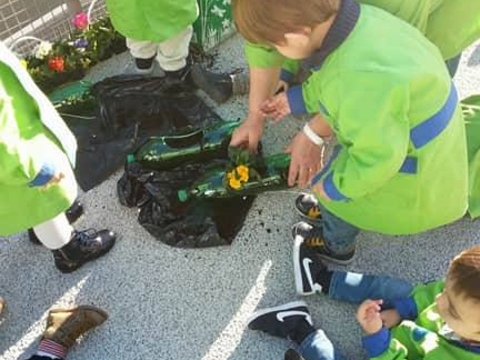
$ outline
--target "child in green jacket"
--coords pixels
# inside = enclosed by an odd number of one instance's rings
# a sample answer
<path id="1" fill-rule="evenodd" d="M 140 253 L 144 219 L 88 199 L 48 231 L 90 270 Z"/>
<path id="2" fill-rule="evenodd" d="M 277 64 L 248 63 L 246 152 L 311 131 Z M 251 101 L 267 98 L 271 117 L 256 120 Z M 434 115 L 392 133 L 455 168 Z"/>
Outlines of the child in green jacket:
<path id="1" fill-rule="evenodd" d="M 150 75 L 153 71 L 155 58 L 169 81 L 179 81 L 190 80 L 199 88 L 203 90 L 213 99 L 218 102 L 224 102 L 235 92 L 233 80 L 235 76 L 226 74 L 217 74 L 207 71 L 197 64 L 193 65 L 188 63 L 189 47 L 193 32 L 192 25 L 199 15 L 198 6 L 196 0 L 162 0 L 152 1 L 130 0 L 107 0 L 106 3 L 109 14 L 115 29 L 127 38 L 127 45 L 134 60 L 134 68 L 133 73 L 143 75 Z"/>
<path id="2" fill-rule="evenodd" d="M 301 238 L 297 238 L 294 245 L 294 270 L 297 293 L 301 295 L 308 295 L 316 292 L 325 294 L 334 299 L 359 304 L 356 317 L 365 334 L 361 342 L 370 359 L 387 360 L 480 360 L 480 247 L 475 247 L 461 253 L 454 258 L 447 272 L 445 280 L 431 282 L 414 286 L 403 280 L 382 276 L 375 276 L 349 272 L 329 271 L 312 249 L 307 246 Z M 308 308 L 304 302 L 298 301 L 271 308 L 260 310 L 253 314 L 249 321 L 249 329 L 260 330 L 279 337 L 288 338 L 298 345 L 297 351 L 289 350 L 285 356 L 286 360 L 302 359 L 309 360 L 346 360 L 345 356 L 335 348 L 323 331 L 314 329 Z"/>
<path id="3" fill-rule="evenodd" d="M 380 9 L 348 0 L 265 0 L 260 3 L 253 0 L 233 0 L 233 15 L 240 33 L 250 42 L 273 47 L 284 56 L 301 62 L 303 69 L 311 74 L 302 86 L 292 87 L 285 94 L 285 102 L 292 112 L 318 114 L 304 128 L 304 135 L 320 146 L 323 141 L 316 135 L 325 122 L 337 136 L 338 144 L 329 163 L 319 171 L 320 163 L 311 169 L 310 177 L 314 192 L 321 206 L 322 223 L 313 225 L 302 222 L 294 226 L 293 237 L 300 235 L 313 246 L 323 258 L 342 264 L 350 263 L 354 255 L 356 234 L 361 229 L 396 235 L 418 233 L 453 222 L 463 216 L 467 208 L 467 158 L 465 130 L 455 90 L 438 49 L 413 27 Z"/>

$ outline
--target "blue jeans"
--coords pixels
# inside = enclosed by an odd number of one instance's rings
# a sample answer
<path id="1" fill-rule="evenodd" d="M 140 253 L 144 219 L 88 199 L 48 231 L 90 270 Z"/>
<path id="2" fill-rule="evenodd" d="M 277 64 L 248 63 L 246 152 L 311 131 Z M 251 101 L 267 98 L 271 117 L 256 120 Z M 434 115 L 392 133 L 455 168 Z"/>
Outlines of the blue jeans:
<path id="1" fill-rule="evenodd" d="M 456 73 L 460 62 L 461 56 L 461 54 L 457 56 L 448 60 L 445 62 L 448 69 L 449 73 L 452 79 L 454 77 Z"/>
<path id="2" fill-rule="evenodd" d="M 339 218 L 330 212 L 319 202 L 319 206 L 322 218 L 323 235 L 329 250 L 335 253 L 346 253 L 355 249 L 355 239 L 359 232 L 359 229 Z"/>
<path id="3" fill-rule="evenodd" d="M 391 301 L 395 299 L 408 297 L 413 289 L 412 285 L 404 280 L 384 276 L 366 275 L 352 272 L 334 271 L 332 277 L 329 292 L 329 298 L 348 302 L 358 304 L 367 299 L 384 299 L 383 308 L 391 307 Z M 298 350 L 305 360 L 344 360 L 348 359 L 336 349 L 322 330 L 318 330 L 310 335 L 300 344 Z"/>

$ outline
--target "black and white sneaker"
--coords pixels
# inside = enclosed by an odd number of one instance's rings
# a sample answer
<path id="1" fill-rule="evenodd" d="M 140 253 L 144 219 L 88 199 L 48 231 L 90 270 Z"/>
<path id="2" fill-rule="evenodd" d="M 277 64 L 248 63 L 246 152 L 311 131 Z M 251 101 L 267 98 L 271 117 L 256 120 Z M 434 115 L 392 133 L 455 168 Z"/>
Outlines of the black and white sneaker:
<path id="1" fill-rule="evenodd" d="M 322 286 L 316 280 L 318 273 L 327 269 L 326 265 L 323 263 L 315 249 L 308 246 L 306 244 L 303 237 L 297 235 L 294 240 L 293 253 L 293 260 L 295 284 L 296 290 L 299 295 L 310 295 L 322 292 Z"/>
<path id="2" fill-rule="evenodd" d="M 322 227 L 313 225 L 303 221 L 293 224 L 292 231 L 292 237 L 295 243 L 297 242 L 297 237 L 299 242 L 312 249 L 321 259 L 342 265 L 346 265 L 353 261 L 355 251 L 353 250 L 346 253 L 342 253 L 340 254 L 332 252 L 328 247 L 324 238 Z M 294 260 L 295 258 L 295 245 L 294 247 Z"/>
<path id="3" fill-rule="evenodd" d="M 248 327 L 252 330 L 259 330 L 280 338 L 289 338 L 299 326 L 300 322 L 307 322 L 309 326 L 313 325 L 311 317 L 306 303 L 302 301 L 296 301 L 275 307 L 268 308 L 256 311 L 248 320 Z"/>
<path id="4" fill-rule="evenodd" d="M 304 220 L 308 222 L 313 224 L 318 223 L 322 221 L 322 217 L 319 202 L 314 194 L 302 193 L 296 198 L 295 203 L 295 208 L 298 213 L 302 218 Z"/>

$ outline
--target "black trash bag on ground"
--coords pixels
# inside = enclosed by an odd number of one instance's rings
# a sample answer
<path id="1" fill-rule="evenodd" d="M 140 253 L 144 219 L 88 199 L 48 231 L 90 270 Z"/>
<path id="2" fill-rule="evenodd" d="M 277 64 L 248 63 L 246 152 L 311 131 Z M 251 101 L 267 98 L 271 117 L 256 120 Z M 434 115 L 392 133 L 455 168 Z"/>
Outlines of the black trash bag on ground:
<path id="1" fill-rule="evenodd" d="M 254 196 L 223 199 L 199 200 L 183 203 L 178 200 L 178 190 L 189 186 L 194 181 L 200 177 L 212 166 L 225 165 L 226 160 L 215 160 L 210 165 L 200 164 L 190 164 L 178 167 L 170 171 L 152 171 L 136 163 L 130 163 L 126 165 L 126 171 L 118 183 L 117 189 L 120 201 L 124 206 L 138 206 L 140 210 L 138 218 L 139 223 L 155 238 L 171 246 L 186 248 L 192 248 L 227 245 L 231 243 L 242 226 L 246 216 L 254 200 Z"/>
<path id="2" fill-rule="evenodd" d="M 160 136 L 186 128 L 198 128 L 211 125 L 220 120 L 219 116 L 198 97 L 194 94 L 194 88 L 184 84 L 171 83 L 160 77 L 148 78 L 136 76 L 116 76 L 97 83 L 92 87 L 91 94 L 96 99 L 95 107 L 87 112 L 80 104 L 78 113 L 71 105 L 65 113 L 60 107 L 60 113 L 76 137 L 78 142 L 77 164 L 75 171 L 78 183 L 83 190 L 87 191 L 98 185 L 120 168 L 124 162 L 126 155 L 152 136 Z"/>

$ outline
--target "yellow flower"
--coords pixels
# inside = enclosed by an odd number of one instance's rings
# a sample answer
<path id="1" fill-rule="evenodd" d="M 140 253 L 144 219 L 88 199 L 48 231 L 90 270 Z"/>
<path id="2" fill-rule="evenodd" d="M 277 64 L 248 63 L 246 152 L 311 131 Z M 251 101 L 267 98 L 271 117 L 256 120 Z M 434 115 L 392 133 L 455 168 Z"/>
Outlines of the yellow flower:
<path id="1" fill-rule="evenodd" d="M 239 165 L 238 167 L 237 165 L 236 171 L 239 176 L 239 180 L 242 182 L 247 182 L 249 179 L 249 169 L 247 166 L 243 165 Z"/>
<path id="2" fill-rule="evenodd" d="M 20 62 L 22 67 L 26 69 L 28 68 L 28 64 L 27 60 L 23 59 L 21 59 Z"/>
<path id="3" fill-rule="evenodd" d="M 229 178 L 229 186 L 233 189 L 237 190 L 241 188 L 241 184 L 240 180 L 236 179 L 237 178 L 233 176 Z"/>

